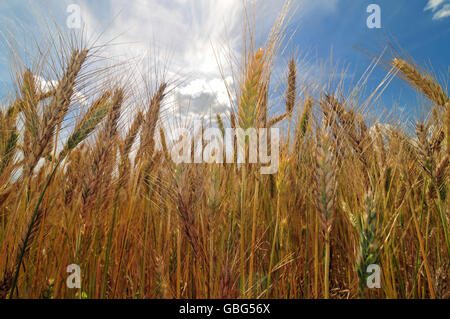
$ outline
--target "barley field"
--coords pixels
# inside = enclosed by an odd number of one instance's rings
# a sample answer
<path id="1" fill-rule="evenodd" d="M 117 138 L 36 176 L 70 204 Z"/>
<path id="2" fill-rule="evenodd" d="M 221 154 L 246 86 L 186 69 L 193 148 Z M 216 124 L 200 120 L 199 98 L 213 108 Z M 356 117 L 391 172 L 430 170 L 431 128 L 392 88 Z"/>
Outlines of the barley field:
<path id="1" fill-rule="evenodd" d="M 242 57 L 235 63 L 233 85 L 228 87 L 230 109 L 224 114 L 212 114 L 204 129 L 214 125 L 224 135 L 227 128 L 280 128 L 278 171 L 274 174 L 261 174 L 259 163 L 175 163 L 171 154 L 177 140 L 162 125 L 169 115 L 164 107 L 178 81 L 161 76 L 144 86 L 135 86 L 128 78 L 123 64 L 98 68 L 96 61 L 103 47 L 72 34 L 60 33 L 58 38 L 48 36 L 50 45 L 35 42 L 36 55 L 32 62 L 18 58 L 11 62 L 13 89 L 0 108 L 0 298 L 64 299 L 243 298 L 305 299 L 320 298 L 344 299 L 365 298 L 450 298 L 449 175 L 450 137 L 450 102 L 447 83 L 395 46 L 389 46 L 382 56 L 379 51 L 367 69 L 383 69 L 387 76 L 376 90 L 354 99 L 354 92 L 363 92 L 366 82 L 363 78 L 350 89 L 330 79 L 329 84 L 320 88 L 304 85 L 298 75 L 301 57 L 294 54 L 286 62 L 282 85 L 281 112 L 270 112 L 274 101 L 269 89 L 273 81 L 274 62 L 290 32 L 286 27 L 290 9 L 284 9 L 274 24 L 271 33 L 259 44 L 249 17 Z M 389 122 L 369 116 L 367 111 L 393 78 L 401 79 L 432 105 L 415 121 L 413 130 L 400 122 Z M 79 265 L 81 281 L 79 288 L 68 289 L 69 265 Z M 369 289 L 370 264 L 379 270 L 381 288 Z M 44 87 L 39 81 L 48 69 L 59 77 Z M 78 92 L 83 92 L 87 107 L 80 107 Z"/>

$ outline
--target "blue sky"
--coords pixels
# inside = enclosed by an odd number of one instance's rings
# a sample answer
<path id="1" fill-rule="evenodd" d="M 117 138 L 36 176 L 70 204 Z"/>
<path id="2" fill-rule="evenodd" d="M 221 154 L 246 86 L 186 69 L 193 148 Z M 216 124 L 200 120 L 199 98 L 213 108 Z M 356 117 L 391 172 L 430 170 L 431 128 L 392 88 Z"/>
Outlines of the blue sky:
<path id="1" fill-rule="evenodd" d="M 128 44 L 112 48 L 106 53 L 118 59 L 148 54 L 150 45 L 170 58 L 169 72 L 183 77 L 183 83 L 176 91 L 178 99 L 174 104 L 188 101 L 192 112 L 203 112 L 210 107 L 215 111 L 225 111 L 226 97 L 212 48 L 228 47 L 238 55 L 241 42 L 242 0 L 102 0 L 90 1 L 76 0 L 64 1 L 56 0 L 42 1 L 46 7 L 35 5 L 36 1 L 20 0 L 10 0 L 0 2 L 0 30 L 15 30 L 16 34 L 25 35 L 17 27 L 21 22 L 28 30 L 37 30 L 43 19 L 50 19 L 47 12 L 51 12 L 60 25 L 65 26 L 67 5 L 72 3 L 81 5 L 82 20 L 91 36 L 103 31 L 102 42 L 114 38 L 119 43 Z M 329 61 L 331 49 L 334 63 L 347 68 L 349 81 L 353 77 L 356 82 L 369 65 L 371 58 L 356 47 L 368 48 L 372 53 L 380 53 L 387 39 L 394 40 L 421 65 L 432 66 L 444 86 L 448 80 L 450 55 L 450 0 L 293 0 L 294 5 L 298 8 L 289 25 L 289 30 L 296 30 L 294 37 L 283 45 L 287 48 L 277 63 L 274 79 L 281 79 L 288 55 L 294 52 L 307 53 L 310 69 L 317 69 L 320 62 Z M 416 116 L 417 104 L 428 103 L 400 80 L 393 80 L 372 112 L 377 115 L 384 108 L 392 111 L 397 104 L 396 112 L 403 111 L 406 118 Z M 281 6 L 281 0 L 255 0 L 260 32 L 267 32 Z M 371 3 L 380 5 L 382 29 L 369 29 L 365 23 L 369 14 L 365 10 Z M 2 37 L 0 49 L 0 72 L 1 90 L 9 85 L 9 72 L 4 39 Z M 368 92 L 375 88 L 384 77 L 387 72 L 379 66 L 368 80 Z"/>

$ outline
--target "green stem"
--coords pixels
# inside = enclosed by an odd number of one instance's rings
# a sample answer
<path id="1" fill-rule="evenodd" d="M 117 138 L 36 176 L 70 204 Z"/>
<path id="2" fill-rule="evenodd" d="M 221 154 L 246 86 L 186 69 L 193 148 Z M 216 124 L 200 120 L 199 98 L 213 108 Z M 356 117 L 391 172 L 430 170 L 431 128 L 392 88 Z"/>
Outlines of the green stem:
<path id="1" fill-rule="evenodd" d="M 31 218 L 25 238 L 22 245 L 21 251 L 19 255 L 15 273 L 10 292 L 9 299 L 12 299 L 14 291 L 17 285 L 18 278 L 23 259 L 25 255 L 29 239 L 33 229 L 34 224 L 39 213 L 39 208 L 43 200 L 47 190 L 55 174 L 57 169 L 62 161 L 62 159 L 60 159 L 55 166 L 39 198 L 39 200 Z"/>

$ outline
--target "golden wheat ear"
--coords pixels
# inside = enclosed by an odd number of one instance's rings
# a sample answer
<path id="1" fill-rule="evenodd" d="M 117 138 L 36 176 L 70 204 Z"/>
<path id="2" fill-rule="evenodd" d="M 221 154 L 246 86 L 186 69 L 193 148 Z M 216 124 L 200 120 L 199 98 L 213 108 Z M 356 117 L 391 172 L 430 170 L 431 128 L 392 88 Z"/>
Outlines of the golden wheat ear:
<path id="1" fill-rule="evenodd" d="M 26 174 L 30 175 L 48 147 L 52 142 L 56 128 L 64 119 L 69 109 L 72 99 L 78 75 L 87 58 L 88 50 L 84 50 L 80 51 L 74 51 L 72 55 L 69 63 L 62 77 L 59 82 L 54 95 L 46 108 L 44 109 L 40 128 L 36 138 L 36 142 L 32 144 L 32 147 L 26 159 Z"/>
<path id="2" fill-rule="evenodd" d="M 413 65 L 402 59 L 394 58 L 392 66 L 402 74 L 402 77 L 414 87 L 425 94 L 428 98 L 440 106 L 444 106 L 449 100 L 449 99 L 442 88 L 434 78 L 429 74 L 423 74 Z"/>
<path id="3" fill-rule="evenodd" d="M 279 116 L 277 116 L 275 117 L 270 120 L 269 121 L 267 125 L 269 128 L 272 127 L 282 121 L 286 118 L 290 116 L 290 113 L 287 112 Z"/>
<path id="4" fill-rule="evenodd" d="M 111 100 L 111 107 L 108 112 L 108 116 L 106 121 L 105 132 L 107 137 L 111 142 L 117 133 L 117 127 L 121 113 L 122 105 L 124 101 L 124 91 L 121 89 L 117 89 L 114 93 Z"/>
<path id="5" fill-rule="evenodd" d="M 297 91 L 297 72 L 296 68 L 297 68 L 295 60 L 292 58 L 289 63 L 289 69 L 287 82 L 286 99 L 286 112 L 291 116 L 295 107 L 296 103 Z"/>
<path id="6" fill-rule="evenodd" d="M 155 132 L 158 121 L 160 118 L 161 110 L 163 103 L 163 101 L 167 93 L 168 84 L 164 82 L 159 85 L 157 92 L 152 96 L 152 97 L 149 103 L 147 111 L 145 115 L 140 137 L 140 146 L 136 157 L 136 161 L 143 159 L 149 158 L 153 155 L 154 149 L 154 142 Z"/>
<path id="7" fill-rule="evenodd" d="M 37 104 L 36 95 L 36 90 L 32 73 L 28 69 L 24 73 L 20 90 L 22 96 L 17 99 L 7 110 L 4 115 L 0 109 L 0 176 L 11 163 L 16 153 L 18 138 L 19 140 L 19 132 L 16 125 L 17 119 L 19 114 L 22 113 L 25 119 L 25 139 L 30 130 L 36 135 L 39 125 L 39 116 L 36 108 Z"/>
<path id="8" fill-rule="evenodd" d="M 139 132 L 139 131 L 144 120 L 144 117 L 142 111 L 138 111 L 128 132 L 122 144 L 121 151 L 121 155 L 123 158 L 128 156 L 131 149 Z"/>

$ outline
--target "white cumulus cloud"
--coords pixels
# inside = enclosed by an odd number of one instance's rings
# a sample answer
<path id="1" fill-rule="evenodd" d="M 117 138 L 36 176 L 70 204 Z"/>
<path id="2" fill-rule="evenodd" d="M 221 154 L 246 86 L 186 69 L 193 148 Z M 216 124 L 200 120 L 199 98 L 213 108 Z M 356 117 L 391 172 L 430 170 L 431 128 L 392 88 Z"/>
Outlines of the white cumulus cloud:
<path id="1" fill-rule="evenodd" d="M 229 99 L 216 56 L 229 51 L 238 58 L 243 39 L 244 15 L 243 0 L 135 0 L 126 2 L 122 0 L 100 0 L 98 4 L 87 0 L 82 0 L 83 19 L 90 34 L 94 38 L 97 32 L 102 32 L 102 40 L 114 39 L 115 43 L 126 44 L 108 47 L 108 56 L 125 59 L 138 56 L 144 60 L 164 64 L 169 79 L 179 79 L 183 82 L 173 90 L 173 96 L 168 98 L 169 107 L 188 106 L 190 114 L 204 115 L 225 112 L 229 106 Z M 252 0 L 247 2 L 250 15 L 254 4 L 258 36 L 270 29 L 285 2 L 280 0 Z M 311 15 L 321 17 L 336 11 L 339 0 L 294 0 L 293 5 L 298 9 L 295 17 L 291 20 L 293 24 L 301 24 L 302 16 Z M 224 74 L 230 85 L 231 73 L 225 59 L 221 59 Z M 153 56 L 155 52 L 160 56 Z"/>
<path id="2" fill-rule="evenodd" d="M 437 20 L 445 18 L 450 16 L 450 0 L 429 0 L 425 8 L 423 9 L 426 11 L 430 10 L 434 13 L 433 16 L 433 20 Z"/>
<path id="3" fill-rule="evenodd" d="M 424 10 L 430 10 L 430 9 L 434 11 L 436 10 L 438 6 L 442 4 L 445 1 L 443 0 L 429 0 Z"/>

